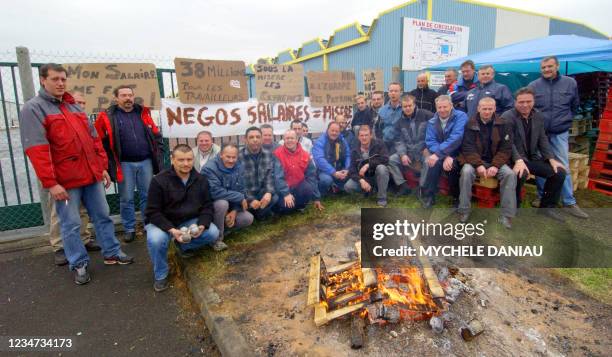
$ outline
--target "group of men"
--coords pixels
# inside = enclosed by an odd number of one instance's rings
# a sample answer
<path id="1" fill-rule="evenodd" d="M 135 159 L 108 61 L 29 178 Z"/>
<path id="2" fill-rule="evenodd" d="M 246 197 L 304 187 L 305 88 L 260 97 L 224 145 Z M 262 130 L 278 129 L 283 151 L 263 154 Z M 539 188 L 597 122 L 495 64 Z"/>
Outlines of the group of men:
<path id="1" fill-rule="evenodd" d="M 268 124 L 246 129 L 243 148 L 230 143 L 221 147 L 213 143 L 213 134 L 206 130 L 197 134 L 195 148 L 180 143 L 171 150 L 171 168 L 162 170 L 163 147 L 159 130 L 151 117 L 149 108 L 136 104 L 134 89 L 124 84 L 114 89 L 114 104 L 98 115 L 93 124 L 84 113 L 82 96 L 66 92 L 67 72 L 61 65 L 47 64 L 40 68 L 41 88 L 39 94 L 24 105 L 20 127 L 23 146 L 44 188 L 48 189 L 55 213 L 51 222 L 61 230 L 61 243 L 55 236 L 56 264 L 68 263 L 78 285 L 90 282 L 88 251 L 101 250 L 105 264 L 130 264 L 135 260 L 122 251 L 109 212 L 104 190 L 114 181 L 118 183 L 121 216 L 126 244 L 136 237 L 135 194 L 137 190 L 154 276 L 154 290 L 163 292 L 168 286 L 167 254 L 171 240 L 180 256 L 187 257 L 206 245 L 218 251 L 228 248 L 223 239 L 233 231 L 251 225 L 254 220 L 265 220 L 272 215 L 301 211 L 311 202 L 317 210 L 324 210 L 320 197 L 342 191 L 375 194 L 379 207 L 387 206 L 387 191 L 391 181 L 401 196 L 411 193 L 405 178 L 407 169 L 420 174 L 418 196 L 424 208 L 433 206 L 440 176 L 446 172 L 460 221 L 469 220 L 472 185 L 477 177 L 496 177 L 500 183 L 502 213 L 499 222 L 509 229 L 518 207 L 520 187 L 530 173 L 538 177 L 541 212 L 558 220 L 563 219 L 555 209 L 561 195 L 571 214 L 586 218 L 573 197 L 567 171 L 568 131 L 577 102 L 575 80 L 558 74 L 558 61 L 553 57 L 542 60 L 542 78 L 519 90 L 513 99 L 508 88 L 495 82 L 493 66 L 482 66 L 476 75 L 474 65 L 470 60 L 461 66 L 462 77 L 457 81 L 455 71 L 447 70 L 445 86 L 437 93 L 428 88 L 426 74 L 418 75 L 417 89 L 402 97 L 401 84 L 394 82 L 388 86 L 389 102 L 384 104 L 384 92 L 374 92 L 369 106 L 364 96 L 356 96 L 356 109 L 352 123 L 344 115 L 337 115 L 315 142 L 308 138 L 305 123 L 295 119 L 277 144 L 274 140 L 274 128 Z M 100 245 L 81 240 L 81 229 L 87 225 L 81 205 L 85 207 Z M 561 89 L 565 96 L 556 95 Z"/>

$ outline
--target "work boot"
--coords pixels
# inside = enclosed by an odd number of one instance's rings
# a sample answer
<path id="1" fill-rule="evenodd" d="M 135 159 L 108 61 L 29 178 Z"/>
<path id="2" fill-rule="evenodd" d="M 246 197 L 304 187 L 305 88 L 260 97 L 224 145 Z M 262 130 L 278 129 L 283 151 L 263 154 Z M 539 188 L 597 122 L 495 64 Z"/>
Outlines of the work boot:
<path id="1" fill-rule="evenodd" d="M 221 240 L 217 240 L 213 245 L 213 250 L 216 251 L 222 251 L 228 248 L 227 244 L 226 244 Z"/>
<path id="2" fill-rule="evenodd" d="M 136 233 L 134 232 L 125 232 L 123 238 L 123 240 L 125 243 L 129 243 L 135 240 L 136 236 Z"/>
<path id="3" fill-rule="evenodd" d="M 387 206 L 387 200 L 383 198 L 377 200 L 377 206 L 384 208 Z"/>
<path id="4" fill-rule="evenodd" d="M 570 205 L 564 206 L 564 207 L 563 211 L 569 214 L 578 218 L 585 219 L 589 218 L 588 214 L 583 211 L 577 204 L 572 204 L 574 205 Z"/>
<path id="5" fill-rule="evenodd" d="M 167 277 L 159 280 L 155 280 L 154 285 L 154 291 L 159 292 L 161 292 L 167 289 L 168 289 L 169 285 L 168 279 Z"/>
<path id="6" fill-rule="evenodd" d="M 134 262 L 134 258 L 120 251 L 118 255 L 110 257 L 105 257 L 104 260 L 104 264 L 107 265 L 113 265 L 117 264 L 122 265 L 132 264 Z"/>
<path id="7" fill-rule="evenodd" d="M 83 285 L 88 283 L 91 279 L 91 278 L 87 270 L 87 264 L 83 264 L 82 266 L 76 268 L 75 271 L 75 283 L 78 285 Z"/>
<path id="8" fill-rule="evenodd" d="M 91 240 L 85 245 L 86 250 L 91 252 L 96 251 L 100 251 L 101 249 L 101 248 L 95 241 Z"/>
<path id="9" fill-rule="evenodd" d="M 421 201 L 421 207 L 424 209 L 430 209 L 434 204 L 434 198 L 431 196 L 423 196 L 420 201 Z"/>
<path id="10" fill-rule="evenodd" d="M 68 264 L 68 260 L 66 258 L 65 253 L 63 248 L 61 249 L 60 249 L 54 253 L 54 259 L 55 265 L 59 266 L 63 266 L 67 264 Z"/>
<path id="11" fill-rule="evenodd" d="M 536 198 L 531 202 L 531 206 L 535 208 L 540 208 L 541 200 L 540 198 Z"/>
<path id="12" fill-rule="evenodd" d="M 409 195 L 411 192 L 411 190 L 408 185 L 407 182 L 403 182 L 398 188 L 397 195 L 400 196 Z"/>
<path id="13" fill-rule="evenodd" d="M 550 218 L 560 222 L 565 222 L 565 220 L 561 214 L 554 208 L 541 208 L 537 210 L 537 213 L 540 214 L 544 215 Z"/>
<path id="14" fill-rule="evenodd" d="M 512 228 L 511 219 L 508 217 L 504 216 L 500 216 L 498 219 L 498 222 L 507 229 L 511 229 Z"/>

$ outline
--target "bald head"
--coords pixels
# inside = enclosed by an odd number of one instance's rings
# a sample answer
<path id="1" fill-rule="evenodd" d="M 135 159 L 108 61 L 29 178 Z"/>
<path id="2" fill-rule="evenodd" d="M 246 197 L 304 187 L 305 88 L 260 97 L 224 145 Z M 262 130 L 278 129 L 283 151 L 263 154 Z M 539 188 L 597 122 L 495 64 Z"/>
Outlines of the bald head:
<path id="1" fill-rule="evenodd" d="M 428 80 L 427 75 L 426 73 L 420 73 L 417 77 L 417 88 L 421 89 L 426 88 L 428 84 Z"/>

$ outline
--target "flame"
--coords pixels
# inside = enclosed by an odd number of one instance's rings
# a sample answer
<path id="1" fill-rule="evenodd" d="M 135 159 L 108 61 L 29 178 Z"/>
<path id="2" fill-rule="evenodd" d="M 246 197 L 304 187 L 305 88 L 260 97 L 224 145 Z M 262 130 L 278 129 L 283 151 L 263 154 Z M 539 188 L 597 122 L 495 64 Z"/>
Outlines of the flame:
<path id="1" fill-rule="evenodd" d="M 378 288 L 381 293 L 389 297 L 382 302 L 386 305 L 402 304 L 411 309 L 420 310 L 419 305 L 423 307 L 428 307 L 435 310 L 437 307 L 427 287 L 418 267 L 411 266 L 401 268 L 397 271 L 390 273 L 385 272 L 380 268 L 377 269 L 378 283 Z M 388 287 L 390 282 L 394 283 L 399 287 Z M 404 289 L 400 288 L 400 285 L 404 285 Z"/>

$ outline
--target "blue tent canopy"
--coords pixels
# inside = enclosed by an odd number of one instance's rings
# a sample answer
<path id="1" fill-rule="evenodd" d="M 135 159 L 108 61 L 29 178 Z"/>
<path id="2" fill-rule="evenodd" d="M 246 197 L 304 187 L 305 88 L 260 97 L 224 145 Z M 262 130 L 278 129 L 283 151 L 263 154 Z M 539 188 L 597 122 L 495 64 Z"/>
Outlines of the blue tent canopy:
<path id="1" fill-rule="evenodd" d="M 612 41 L 571 35 L 554 35 L 550 36 L 516 43 L 449 61 L 430 67 L 426 70 L 436 71 L 451 68 L 458 68 L 463 61 L 470 59 L 477 65 L 491 64 L 495 66 L 496 72 L 539 72 L 539 62 L 543 57 L 554 55 L 560 60 L 560 72 L 569 75 L 573 74 L 599 71 L 612 72 Z"/>

